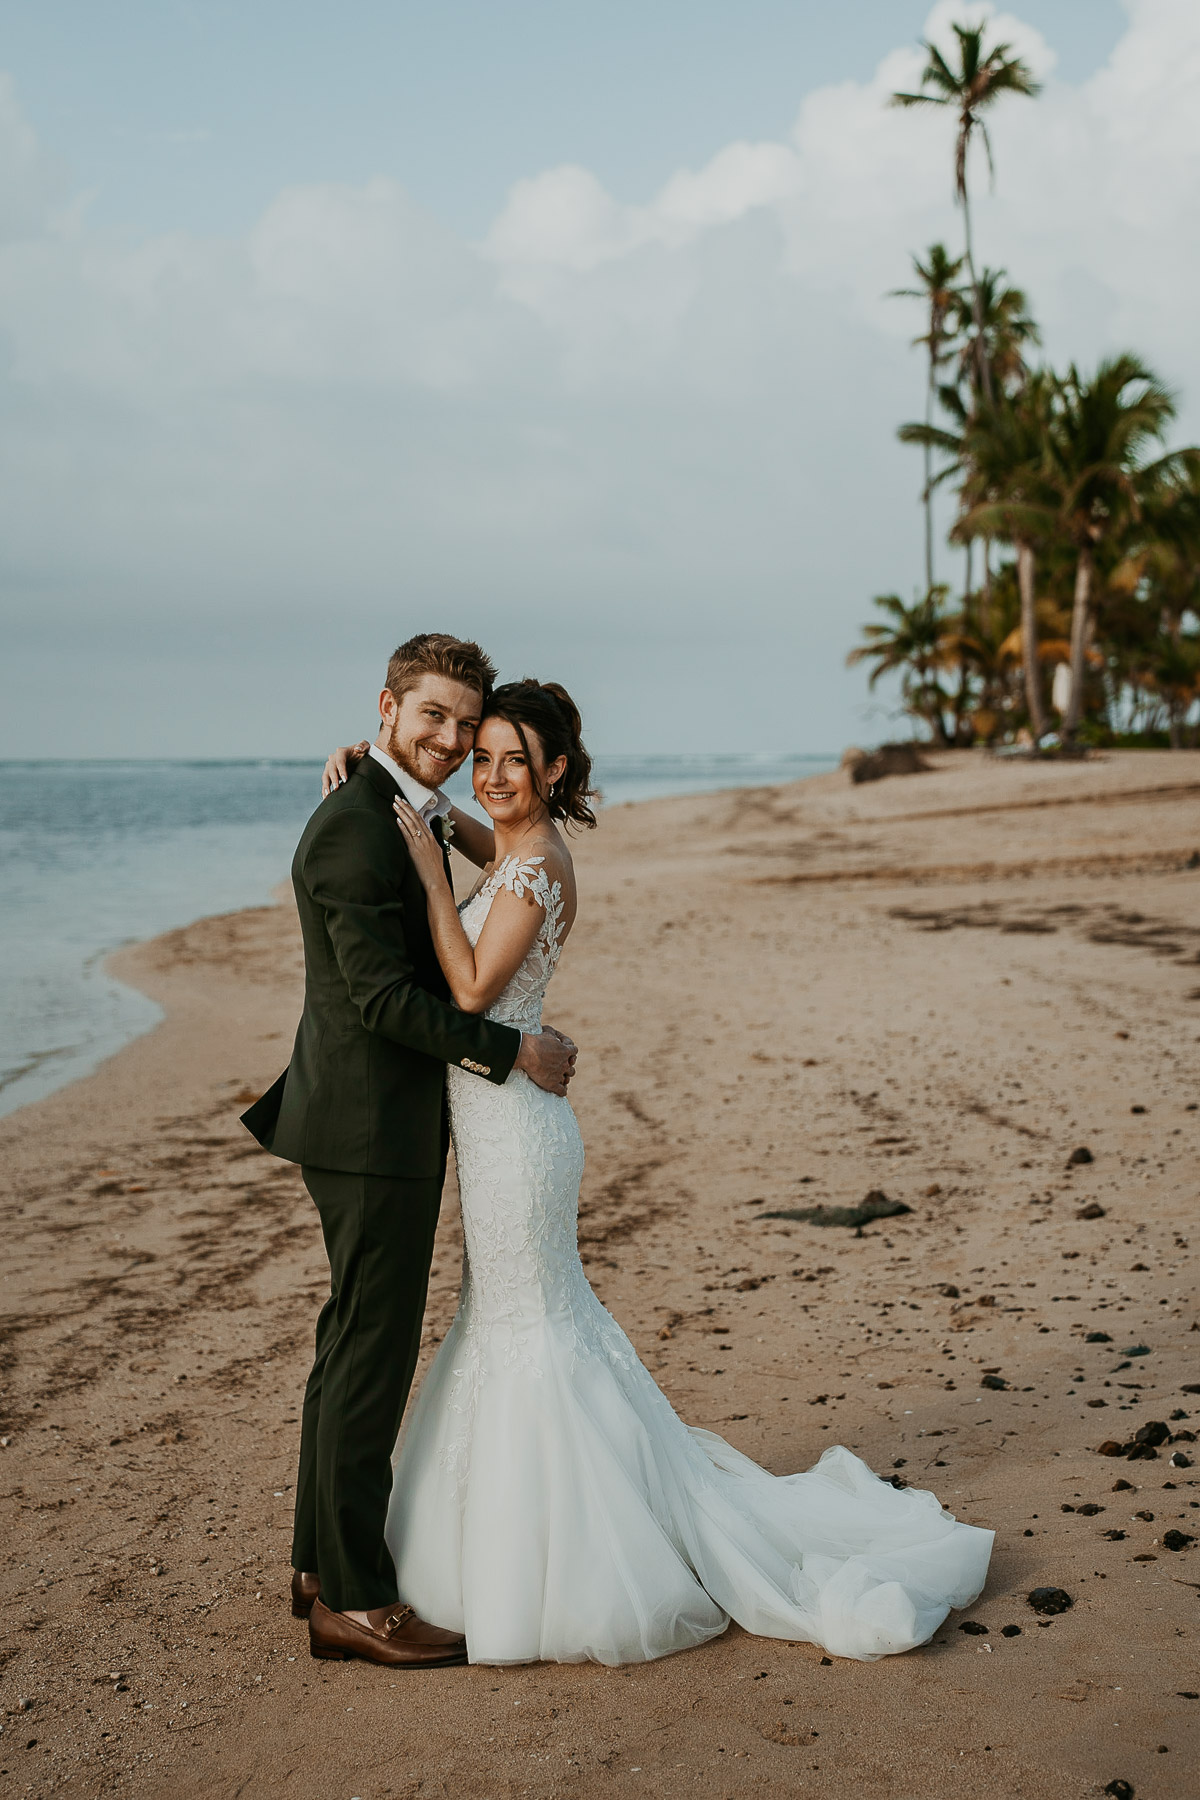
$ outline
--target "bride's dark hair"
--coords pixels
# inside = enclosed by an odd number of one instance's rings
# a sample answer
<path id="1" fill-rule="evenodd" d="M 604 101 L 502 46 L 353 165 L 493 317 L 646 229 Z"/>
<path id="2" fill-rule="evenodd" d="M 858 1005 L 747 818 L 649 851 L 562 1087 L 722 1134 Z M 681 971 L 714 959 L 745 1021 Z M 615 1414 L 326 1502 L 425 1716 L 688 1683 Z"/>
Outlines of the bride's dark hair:
<path id="1" fill-rule="evenodd" d="M 594 827 L 597 821 L 589 802 L 597 796 L 591 785 L 592 761 L 581 740 L 582 716 L 564 687 L 527 678 L 496 687 L 486 701 L 483 718 L 502 717 L 516 732 L 528 761 L 536 793 L 552 818 L 586 828 Z M 540 790 L 527 734 L 530 730 L 537 736 L 546 764 L 565 758 L 566 770 L 546 793 Z"/>

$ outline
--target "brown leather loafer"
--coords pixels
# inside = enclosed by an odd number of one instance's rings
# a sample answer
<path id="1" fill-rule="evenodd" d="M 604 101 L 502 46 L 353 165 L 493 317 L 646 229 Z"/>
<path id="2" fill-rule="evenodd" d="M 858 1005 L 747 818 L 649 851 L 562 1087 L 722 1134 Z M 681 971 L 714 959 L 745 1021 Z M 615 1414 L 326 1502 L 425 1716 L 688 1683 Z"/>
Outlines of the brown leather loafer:
<path id="1" fill-rule="evenodd" d="M 291 1579 L 291 1612 L 293 1617 L 307 1619 L 320 1592 L 320 1580 L 316 1574 L 294 1570 Z"/>
<path id="2" fill-rule="evenodd" d="M 358 1658 L 393 1668 L 426 1668 L 461 1664 L 467 1661 L 466 1642 L 461 1635 L 433 1626 L 419 1619 L 410 1606 L 400 1604 L 368 1611 L 369 1626 L 363 1626 L 342 1613 L 334 1613 L 318 1598 L 314 1603 L 309 1619 L 310 1651 L 313 1658 L 335 1660 Z"/>

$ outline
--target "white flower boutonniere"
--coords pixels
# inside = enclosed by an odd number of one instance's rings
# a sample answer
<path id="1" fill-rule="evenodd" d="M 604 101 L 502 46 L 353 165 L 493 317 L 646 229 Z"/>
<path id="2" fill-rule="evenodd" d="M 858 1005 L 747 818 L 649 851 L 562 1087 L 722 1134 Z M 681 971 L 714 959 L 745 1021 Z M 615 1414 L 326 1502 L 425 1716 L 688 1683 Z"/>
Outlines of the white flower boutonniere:
<path id="1" fill-rule="evenodd" d="M 441 841 L 444 847 L 451 848 L 455 830 L 453 818 L 448 814 L 440 815 Z"/>

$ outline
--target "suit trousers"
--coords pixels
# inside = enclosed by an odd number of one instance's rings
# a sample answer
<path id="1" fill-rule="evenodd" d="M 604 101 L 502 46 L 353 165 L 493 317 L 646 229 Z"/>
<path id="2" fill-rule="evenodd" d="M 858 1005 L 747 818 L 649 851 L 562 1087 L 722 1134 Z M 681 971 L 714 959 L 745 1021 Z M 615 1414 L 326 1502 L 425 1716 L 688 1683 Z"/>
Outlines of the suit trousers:
<path id="1" fill-rule="evenodd" d="M 315 1359 L 304 1394 L 292 1559 L 293 1566 L 319 1575 L 323 1602 L 334 1610 L 366 1610 L 394 1604 L 398 1598 L 394 1566 L 383 1537 L 392 1480 L 391 1458 L 417 1362 L 443 1177 L 408 1180 L 303 1167 L 302 1175 L 319 1214 L 331 1273 L 331 1292 L 317 1322 Z"/>

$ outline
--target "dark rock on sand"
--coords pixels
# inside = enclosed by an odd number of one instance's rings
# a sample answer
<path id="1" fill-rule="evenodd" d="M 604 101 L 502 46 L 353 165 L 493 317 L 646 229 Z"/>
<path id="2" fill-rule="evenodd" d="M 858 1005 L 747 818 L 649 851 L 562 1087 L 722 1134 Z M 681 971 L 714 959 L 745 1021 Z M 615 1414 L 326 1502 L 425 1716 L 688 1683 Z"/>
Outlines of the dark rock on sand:
<path id="1" fill-rule="evenodd" d="M 891 775 L 903 775 L 928 771 L 932 766 L 921 756 L 919 748 L 914 742 L 884 744 L 853 762 L 850 767 L 851 780 L 855 784 L 881 779 Z"/>
<path id="2" fill-rule="evenodd" d="M 1096 1202 L 1091 1202 L 1076 1213 L 1076 1218 L 1080 1220 L 1093 1220 L 1106 1216 L 1105 1209 Z"/>
<path id="3" fill-rule="evenodd" d="M 1195 1540 L 1193 1535 L 1176 1529 L 1172 1529 L 1163 1534 L 1162 1543 L 1165 1548 L 1172 1551 L 1181 1551 L 1189 1547 Z"/>
<path id="4" fill-rule="evenodd" d="M 960 1623 L 959 1630 L 970 1635 L 987 1635 L 989 1628 L 984 1624 L 974 1620 L 969 1620 Z"/>
<path id="5" fill-rule="evenodd" d="M 913 1209 L 904 1202 L 890 1199 L 880 1190 L 871 1190 L 857 1207 L 844 1207 L 820 1205 L 812 1207 L 774 1210 L 755 1216 L 759 1219 L 780 1219 L 808 1223 L 817 1226 L 854 1228 L 860 1236 L 863 1226 L 876 1220 L 910 1214 Z"/>
<path id="6" fill-rule="evenodd" d="M 1083 1341 L 1088 1344 L 1097 1343 L 1111 1343 L 1112 1339 L 1110 1335 L 1102 1331 L 1094 1331 L 1086 1334 Z"/>
<path id="7" fill-rule="evenodd" d="M 1027 1596 L 1028 1602 L 1034 1611 L 1047 1615 L 1058 1615 L 1069 1609 L 1073 1604 L 1073 1599 L 1066 1591 L 1058 1587 L 1042 1586 L 1031 1590 Z"/>
<path id="8" fill-rule="evenodd" d="M 1072 1151 L 1067 1160 L 1068 1167 L 1089 1164 L 1095 1160 L 1089 1148 L 1081 1145 Z"/>
<path id="9" fill-rule="evenodd" d="M 1159 1446 L 1171 1441 L 1171 1433 L 1166 1423 L 1160 1420 L 1148 1422 L 1137 1430 L 1132 1439 L 1124 1443 L 1112 1439 L 1106 1440 L 1095 1448 L 1098 1454 L 1113 1457 L 1123 1456 L 1130 1460 L 1157 1460 Z"/>

